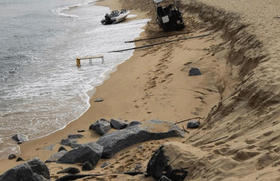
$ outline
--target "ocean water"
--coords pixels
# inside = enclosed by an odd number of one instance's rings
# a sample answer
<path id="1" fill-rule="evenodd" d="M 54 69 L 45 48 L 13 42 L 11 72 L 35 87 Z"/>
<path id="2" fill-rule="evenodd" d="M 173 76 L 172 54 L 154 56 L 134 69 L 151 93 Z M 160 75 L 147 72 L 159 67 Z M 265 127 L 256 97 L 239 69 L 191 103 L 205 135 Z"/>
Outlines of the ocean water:
<path id="1" fill-rule="evenodd" d="M 0 106 L 0 158 L 6 157 L 8 153 L 17 153 L 19 149 L 15 142 L 11 140 L 11 136 L 17 133 L 27 135 L 29 139 L 33 139 L 44 136 L 64 127 L 69 123 L 77 118 L 89 108 L 89 98 L 88 91 L 101 84 L 115 67 L 132 56 L 132 51 L 120 53 L 105 53 L 111 50 L 134 47 L 134 44 L 125 44 L 124 41 L 136 38 L 143 30 L 143 26 L 147 23 L 148 19 L 138 20 L 131 20 L 118 24 L 106 26 L 101 25 L 100 21 L 106 13 L 110 11 L 108 7 L 95 6 L 93 1 L 83 0 L 0 0 Z M 81 56 L 87 56 L 103 54 L 106 62 L 102 65 L 99 59 L 94 59 L 91 63 L 83 60 L 81 68 L 75 66 L 75 58 Z"/>

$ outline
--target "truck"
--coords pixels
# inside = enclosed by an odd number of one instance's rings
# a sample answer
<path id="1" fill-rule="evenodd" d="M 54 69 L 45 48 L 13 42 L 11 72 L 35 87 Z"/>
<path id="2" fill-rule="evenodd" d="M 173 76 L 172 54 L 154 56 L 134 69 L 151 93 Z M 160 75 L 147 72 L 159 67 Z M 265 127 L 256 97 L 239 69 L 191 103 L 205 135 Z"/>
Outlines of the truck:
<path id="1" fill-rule="evenodd" d="M 177 6 L 176 0 L 173 1 L 173 3 L 169 3 L 166 5 L 167 0 L 153 0 L 155 5 L 156 13 L 156 20 L 160 27 L 165 31 L 173 31 L 185 29 L 183 28 L 185 27 L 184 22 L 182 16 L 182 14 Z"/>

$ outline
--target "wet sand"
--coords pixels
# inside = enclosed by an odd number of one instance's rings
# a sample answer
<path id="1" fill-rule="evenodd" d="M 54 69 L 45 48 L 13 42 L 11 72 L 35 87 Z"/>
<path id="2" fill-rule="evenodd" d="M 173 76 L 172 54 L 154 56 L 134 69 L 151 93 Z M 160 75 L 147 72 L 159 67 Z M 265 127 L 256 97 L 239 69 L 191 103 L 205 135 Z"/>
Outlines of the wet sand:
<path id="1" fill-rule="evenodd" d="M 250 19 L 251 24 L 253 19 L 243 11 L 244 6 L 259 9 L 259 3 L 255 6 L 246 1 L 228 6 L 226 2 L 216 0 L 212 1 L 200 0 L 202 1 L 182 1 L 182 9 L 187 26 L 185 30 L 188 34 L 149 41 L 137 42 L 136 46 L 168 40 L 211 33 L 211 35 L 201 38 L 179 41 L 145 49 L 136 50 L 130 59 L 118 67 L 117 71 L 111 74 L 110 78 L 97 88 L 91 100 L 91 107 L 83 116 L 69 125 L 64 129 L 44 138 L 21 144 L 22 156 L 26 160 L 37 157 L 44 161 L 58 149 L 60 140 L 80 130 L 84 130 L 84 138 L 80 139 L 79 143 L 93 142 L 100 137 L 88 130 L 89 125 L 100 118 L 117 118 L 130 121 L 134 120 L 141 121 L 154 119 L 175 122 L 194 117 L 201 117 L 202 128 L 195 130 L 190 130 L 186 133 L 185 138 L 176 138 L 147 142 L 135 145 L 121 151 L 112 158 L 107 160 L 100 160 L 95 169 L 87 173 L 106 173 L 107 175 L 98 178 L 102 180 L 152 180 L 141 176 L 128 176 L 115 173 L 134 170 L 140 164 L 140 171 L 145 171 L 147 163 L 153 152 L 163 143 L 169 141 L 177 141 L 185 144 L 185 148 L 192 152 L 201 151 L 197 154 L 202 164 L 196 167 L 200 170 L 199 174 L 190 174 L 187 180 L 277 180 L 279 171 L 279 114 L 278 71 L 275 63 L 277 52 L 276 44 L 271 45 L 261 37 L 269 34 L 268 30 L 263 33 L 258 29 L 253 32 L 256 27 L 245 24 L 244 20 Z M 149 1 L 134 2 L 130 0 L 110 1 L 112 0 L 98 2 L 104 5 L 110 5 L 111 9 L 130 8 L 141 17 L 151 17 L 153 14 L 145 11 L 152 10 Z M 161 32 L 153 20 L 146 27 L 140 38 L 155 36 L 159 36 L 167 33 Z M 48 163 L 52 179 L 56 179 L 63 174 L 56 174 L 56 172 L 70 165 Z M 2 160 L 0 173 L 17 164 L 14 160 Z M 202 71 L 202 76 L 189 76 L 188 73 L 191 67 L 197 67 Z M 109 162 L 108 166 L 104 168 L 99 167 L 105 162 Z M 104 98 L 103 102 L 93 102 L 97 98 Z M 54 145 L 52 150 L 47 150 L 46 146 Z M 179 125 L 182 129 L 186 127 L 185 122 Z M 259 18 L 259 23 L 263 23 L 266 19 Z M 239 6 L 240 10 L 236 7 L 233 14 L 231 8 Z M 271 1 L 272 4 L 277 5 L 277 2 Z M 275 48 L 273 52 L 268 47 Z M 270 18 L 274 16 L 272 10 Z M 88 180 L 96 180 L 96 177 Z M 264 70 L 266 75 L 262 76 Z"/>

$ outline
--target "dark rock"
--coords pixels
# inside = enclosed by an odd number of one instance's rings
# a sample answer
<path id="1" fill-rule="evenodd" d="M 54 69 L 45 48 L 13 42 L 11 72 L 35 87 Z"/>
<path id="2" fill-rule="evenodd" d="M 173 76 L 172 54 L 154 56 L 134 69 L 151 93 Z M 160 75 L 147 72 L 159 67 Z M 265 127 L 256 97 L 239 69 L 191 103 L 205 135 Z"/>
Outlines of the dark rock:
<path id="1" fill-rule="evenodd" d="M 83 135 L 81 134 L 72 134 L 68 135 L 68 138 L 71 139 L 78 139 L 83 137 Z"/>
<path id="2" fill-rule="evenodd" d="M 162 121 L 162 127 L 165 127 L 165 130 L 162 132 L 153 131 L 154 125 L 150 122 L 146 122 L 144 126 L 138 125 L 132 126 L 122 130 L 119 130 L 103 136 L 96 142 L 104 147 L 104 149 L 102 155 L 103 158 L 111 158 L 114 154 L 123 149 L 129 146 L 142 142 L 150 140 L 155 140 L 162 139 L 170 137 L 182 136 L 183 134 L 181 130 L 176 126 L 172 124 L 165 122 Z M 156 123 L 159 124 L 161 123 Z"/>
<path id="3" fill-rule="evenodd" d="M 102 136 L 103 135 L 107 133 L 111 128 L 110 123 L 105 119 L 102 119 L 98 120 L 88 128 L 94 131 L 100 135 Z"/>
<path id="4" fill-rule="evenodd" d="M 99 167 L 104 168 L 110 164 L 107 162 L 105 162 Z"/>
<path id="5" fill-rule="evenodd" d="M 129 123 L 128 126 L 129 127 L 142 124 L 141 122 L 137 121 L 133 121 Z"/>
<path id="6" fill-rule="evenodd" d="M 168 159 L 164 154 L 163 150 L 163 146 L 162 146 L 157 150 L 155 151 L 148 163 L 147 168 L 147 176 L 153 176 L 153 178 L 158 179 L 160 179 L 162 176 L 164 171 L 167 170 L 168 164 Z"/>
<path id="7" fill-rule="evenodd" d="M 199 127 L 200 126 L 200 122 L 198 121 L 191 121 L 187 123 L 187 128 L 194 129 Z"/>
<path id="8" fill-rule="evenodd" d="M 66 139 L 62 139 L 60 143 L 61 145 L 70 146 L 71 148 L 75 148 L 80 146 L 81 145 L 76 143 L 78 142 L 75 140 L 73 140 L 68 138 Z"/>
<path id="9" fill-rule="evenodd" d="M 201 75 L 201 73 L 199 69 L 198 68 L 194 68 L 192 67 L 189 71 L 189 76 L 196 76 Z"/>
<path id="10" fill-rule="evenodd" d="M 85 130 L 77 130 L 78 133 L 85 132 Z"/>
<path id="11" fill-rule="evenodd" d="M 21 144 L 23 142 L 28 141 L 28 137 L 25 135 L 21 134 L 17 134 L 13 136 L 12 137 L 13 141 L 14 140 L 19 144 Z"/>
<path id="12" fill-rule="evenodd" d="M 96 102 L 103 102 L 105 100 L 102 98 L 97 98 L 93 101 Z"/>
<path id="13" fill-rule="evenodd" d="M 161 181 L 173 181 L 171 180 L 167 177 L 164 175 L 158 180 Z"/>
<path id="14" fill-rule="evenodd" d="M 9 160 L 15 159 L 16 157 L 16 155 L 14 154 L 10 154 L 8 157 Z"/>
<path id="15" fill-rule="evenodd" d="M 103 149 L 103 147 L 95 143 L 88 143 L 90 144 L 83 145 L 79 147 L 67 152 L 60 158 L 59 158 L 57 162 L 60 163 L 71 163 L 69 164 L 78 163 L 83 163 L 87 161 L 88 161 L 94 166 L 95 166 L 101 157 Z"/>
<path id="16" fill-rule="evenodd" d="M 66 150 L 62 150 L 58 152 L 50 156 L 50 157 L 47 161 L 46 159 L 46 163 L 53 162 L 55 162 L 63 156 L 65 156 L 63 155 L 67 153 L 67 151 Z"/>
<path id="17" fill-rule="evenodd" d="M 127 127 L 127 123 L 125 123 L 119 120 L 113 119 L 111 119 L 110 124 L 112 128 L 119 129 L 117 130 L 123 129 Z"/>
<path id="18" fill-rule="evenodd" d="M 16 161 L 16 162 L 23 161 L 24 161 L 24 159 L 20 157 L 18 157 Z"/>
<path id="19" fill-rule="evenodd" d="M 32 160 L 27 162 L 30 167 L 31 167 L 32 171 L 38 174 L 38 175 L 42 175 L 44 177 L 48 179 L 50 179 L 50 174 L 48 169 L 46 165 L 38 159 L 34 159 Z"/>
<path id="20" fill-rule="evenodd" d="M 134 171 L 126 171 L 128 172 L 123 172 L 123 174 L 125 174 L 133 176 L 141 174 L 141 175 L 145 173 L 144 172 Z"/>
<path id="21" fill-rule="evenodd" d="M 37 159 L 35 159 L 30 161 L 19 165 L 7 171 L 1 175 L 0 180 L 1 181 L 45 181 L 51 178 L 50 177 L 49 171 L 45 164 L 39 160 Z"/>
<path id="22" fill-rule="evenodd" d="M 67 149 L 65 147 L 61 146 L 60 146 L 58 150 L 58 152 L 63 151 L 67 151 Z"/>
<path id="23" fill-rule="evenodd" d="M 195 168 L 195 164 L 194 166 L 193 163 L 186 159 L 187 158 L 189 157 L 189 153 L 186 153 L 183 146 L 173 143 L 169 144 L 165 144 L 158 149 L 152 156 L 152 157 L 149 161 L 147 167 L 147 176 L 152 176 L 154 179 L 159 180 L 169 181 L 170 180 L 183 181 L 187 175 L 188 174 L 187 170 L 182 169 L 183 166 L 183 168 L 187 168 L 191 167 Z M 181 157 L 185 159 L 186 160 L 181 160 L 177 158 Z M 191 162 L 186 164 L 185 166 L 185 162 Z"/>
<path id="24" fill-rule="evenodd" d="M 94 167 L 93 166 L 89 161 L 85 161 L 87 162 L 84 162 L 82 166 L 82 170 L 85 171 L 93 170 Z"/>
<path id="25" fill-rule="evenodd" d="M 80 170 L 77 168 L 73 167 L 70 167 L 66 168 L 58 172 L 57 173 L 57 174 L 66 173 L 71 174 L 75 174 L 80 173 Z"/>

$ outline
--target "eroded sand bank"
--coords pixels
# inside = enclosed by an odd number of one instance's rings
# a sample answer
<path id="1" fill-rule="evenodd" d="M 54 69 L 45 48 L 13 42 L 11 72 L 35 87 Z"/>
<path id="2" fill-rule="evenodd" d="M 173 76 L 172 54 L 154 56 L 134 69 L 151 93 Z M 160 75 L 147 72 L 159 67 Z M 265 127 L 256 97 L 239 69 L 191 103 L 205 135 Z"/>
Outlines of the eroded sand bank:
<path id="1" fill-rule="evenodd" d="M 87 173 L 105 173 L 109 175 L 97 178 L 108 180 L 123 180 L 132 179 L 139 180 L 150 179 L 143 176 L 111 175 L 110 174 L 133 170 L 140 167 L 140 171 L 145 171 L 147 163 L 153 152 L 163 143 L 169 141 L 176 141 L 184 143 L 188 151 L 195 152 L 201 160 L 201 164 L 196 166 L 198 171 L 189 174 L 188 180 L 275 180 L 279 179 L 279 123 L 279 71 L 277 62 L 279 55 L 279 31 L 279 20 L 273 18 L 276 14 L 273 7 L 279 7 L 279 1 L 269 1 L 269 6 L 261 8 L 262 1 L 241 1 L 227 2 L 219 0 L 206 1 L 208 0 L 192 1 L 187 0 L 180 2 L 189 34 L 169 37 L 168 40 L 189 36 L 193 36 L 210 33 L 211 35 L 201 38 L 175 42 L 136 51 L 131 59 L 119 66 L 117 71 L 97 89 L 91 101 L 91 108 L 80 118 L 62 130 L 44 138 L 24 143 L 21 147 L 22 151 L 21 155 L 25 160 L 37 157 L 44 161 L 53 153 L 57 151 L 61 139 L 82 129 L 87 131 L 82 133 L 85 137 L 78 142 L 83 143 L 96 140 L 98 136 L 88 130 L 89 125 L 99 118 L 118 118 L 131 121 L 133 120 L 142 121 L 153 119 L 166 120 L 174 122 L 194 117 L 203 117 L 201 129 L 191 130 L 185 134 L 185 138 L 175 138 L 166 140 L 152 141 L 132 146 L 120 152 L 108 160 L 100 160 L 95 169 Z M 153 17 L 153 7 L 149 0 L 140 1 L 124 0 L 114 1 L 108 0 L 100 3 L 115 9 L 125 8 L 132 9 L 141 17 Z M 158 36 L 162 34 L 153 20 L 147 26 L 141 37 Z M 47 163 L 53 180 L 58 177 L 57 171 L 70 165 Z M 201 76 L 192 77 L 188 76 L 188 72 L 191 67 L 197 67 L 203 72 Z M 4 160 L 1 164 L 1 172 L 17 164 L 14 160 L 10 161 Z M 151 41 L 137 42 L 136 46 L 163 41 L 160 39 Z M 97 104 L 94 99 L 101 97 L 105 100 Z M 44 147 L 54 144 L 53 150 L 48 150 Z M 255 16 L 253 9 L 265 16 Z M 108 166 L 104 168 L 100 167 L 104 162 L 108 162 Z M 184 123 L 178 125 L 183 129 Z"/>

